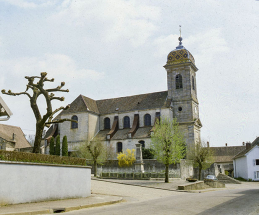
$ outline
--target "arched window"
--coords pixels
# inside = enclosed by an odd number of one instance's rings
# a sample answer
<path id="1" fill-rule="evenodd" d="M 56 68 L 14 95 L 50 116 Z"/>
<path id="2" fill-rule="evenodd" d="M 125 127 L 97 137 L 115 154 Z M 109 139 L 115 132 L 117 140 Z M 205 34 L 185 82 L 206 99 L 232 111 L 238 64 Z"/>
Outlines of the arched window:
<path id="1" fill-rule="evenodd" d="M 110 118 L 108 117 L 107 116 L 104 120 L 104 129 L 110 129 Z"/>
<path id="2" fill-rule="evenodd" d="M 176 84 L 176 89 L 180 89 L 183 88 L 182 80 L 182 76 L 179 74 L 177 75 L 176 76 L 176 80 L 175 78 Z"/>
<path id="3" fill-rule="evenodd" d="M 194 76 L 192 76 L 192 85 L 194 91 L 195 89 L 195 87 Z"/>
<path id="4" fill-rule="evenodd" d="M 130 119 L 127 115 L 126 117 L 125 115 L 123 124 L 124 128 L 130 128 Z"/>
<path id="5" fill-rule="evenodd" d="M 123 148 L 122 147 L 122 142 L 117 142 L 117 153 L 123 152 L 122 151 Z"/>
<path id="6" fill-rule="evenodd" d="M 142 148 L 145 148 L 145 141 L 142 140 L 138 142 L 142 145 Z"/>
<path id="7" fill-rule="evenodd" d="M 78 117 L 75 115 L 74 116 L 73 115 L 71 119 L 77 121 L 77 122 L 71 121 L 71 129 L 74 129 L 78 128 Z"/>
<path id="8" fill-rule="evenodd" d="M 151 126 L 151 115 L 149 114 L 145 114 L 144 117 L 144 126 Z"/>

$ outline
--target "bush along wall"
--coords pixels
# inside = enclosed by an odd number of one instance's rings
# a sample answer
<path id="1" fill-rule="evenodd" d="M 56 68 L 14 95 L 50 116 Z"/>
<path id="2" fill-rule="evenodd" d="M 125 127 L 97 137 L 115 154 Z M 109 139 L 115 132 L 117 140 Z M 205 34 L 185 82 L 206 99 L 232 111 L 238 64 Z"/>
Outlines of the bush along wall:
<path id="1" fill-rule="evenodd" d="M 8 151 L 0 150 L 0 160 L 9 161 L 23 162 L 42 163 L 54 164 L 73 165 L 77 165 L 86 166 L 86 159 L 73 157 L 62 157 L 53 155 L 49 155 L 30 153 L 20 152 Z"/>

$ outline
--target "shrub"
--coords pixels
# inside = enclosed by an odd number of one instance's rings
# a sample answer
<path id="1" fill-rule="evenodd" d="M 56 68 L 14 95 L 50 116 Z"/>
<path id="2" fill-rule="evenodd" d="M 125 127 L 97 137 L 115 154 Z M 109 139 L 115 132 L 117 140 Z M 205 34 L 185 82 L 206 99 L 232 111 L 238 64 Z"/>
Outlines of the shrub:
<path id="1" fill-rule="evenodd" d="M 86 164 L 86 160 L 81 158 L 69 157 L 63 157 L 52 155 L 37 154 L 33 153 L 21 152 L 8 151 L 0 150 L 0 160 L 11 161 L 23 162 L 42 163 L 56 164 L 73 165 L 80 165 L 85 166 Z"/>
<path id="2" fill-rule="evenodd" d="M 68 156 L 68 149 L 67 136 L 65 136 L 63 137 L 62 146 L 62 156 Z"/>
<path id="3" fill-rule="evenodd" d="M 55 153 L 54 139 L 54 137 L 51 137 L 50 144 L 49 148 L 50 147 L 49 153 L 50 155 L 54 155 Z"/>
<path id="4" fill-rule="evenodd" d="M 146 148 L 142 148 L 142 155 L 143 159 L 154 159 L 154 150 L 152 149 Z"/>
<path id="5" fill-rule="evenodd" d="M 128 167 L 132 166 L 135 161 L 136 161 L 134 151 L 135 153 L 135 149 L 129 150 L 131 149 L 127 149 L 126 152 L 120 153 L 119 153 L 117 157 L 119 166 L 122 167 Z"/>
<path id="6" fill-rule="evenodd" d="M 57 135 L 56 140 L 55 153 L 55 155 L 60 156 L 60 135 Z"/>

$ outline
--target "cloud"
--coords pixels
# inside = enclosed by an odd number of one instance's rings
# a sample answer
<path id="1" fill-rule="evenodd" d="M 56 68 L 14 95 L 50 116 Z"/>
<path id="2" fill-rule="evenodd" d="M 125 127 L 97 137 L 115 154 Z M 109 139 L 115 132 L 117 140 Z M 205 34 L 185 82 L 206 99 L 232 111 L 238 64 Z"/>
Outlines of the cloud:
<path id="1" fill-rule="evenodd" d="M 58 13 L 52 16 L 51 20 L 61 24 L 65 23 L 71 26 L 76 26 L 81 29 L 86 28 L 91 31 L 87 33 L 93 33 L 102 37 L 102 39 L 113 42 L 119 39 L 123 39 L 130 40 L 131 44 L 135 47 L 142 45 L 157 29 L 156 23 L 160 18 L 160 9 L 156 7 L 132 0 L 127 1 L 119 0 L 104 1 L 98 0 L 91 0 L 85 1 L 81 0 L 75 1 L 69 0 L 65 0 L 60 7 Z"/>
<path id="2" fill-rule="evenodd" d="M 187 50 L 191 51 L 192 55 L 192 50 L 198 51 L 197 52 L 194 57 L 200 60 L 200 64 L 211 64 L 211 60 L 212 60 L 214 56 L 220 53 L 229 51 L 229 48 L 225 40 L 221 34 L 221 29 L 216 28 L 212 29 L 208 29 L 207 31 L 185 38 L 183 38 L 183 44 Z M 172 35 L 165 36 L 161 36 L 155 39 L 154 42 L 155 47 L 156 45 L 157 51 L 155 54 L 157 56 L 163 56 L 167 55 L 170 51 L 169 52 L 168 47 L 173 47 L 173 50 L 178 44 L 178 39 L 179 35 L 171 34 Z"/>
<path id="3" fill-rule="evenodd" d="M 40 7 L 44 7 L 49 6 L 55 4 L 55 0 L 48 1 L 38 0 L 36 4 L 35 1 L 17 0 L 0 0 L 0 1 L 5 2 L 14 6 L 22 8 L 29 9 Z"/>
<path id="4" fill-rule="evenodd" d="M 39 75 L 40 72 L 46 71 L 49 75 L 52 79 L 52 77 L 60 79 L 61 76 L 63 80 L 73 80 L 84 79 L 86 78 L 90 80 L 98 80 L 104 77 L 104 73 L 89 69 L 81 68 L 78 67 L 75 62 L 72 58 L 66 55 L 60 54 L 46 54 L 42 57 L 26 57 L 15 59 L 10 60 L 0 61 L 0 66 L 5 73 L 10 75 L 17 76 L 21 76 L 21 74 L 26 75 Z"/>

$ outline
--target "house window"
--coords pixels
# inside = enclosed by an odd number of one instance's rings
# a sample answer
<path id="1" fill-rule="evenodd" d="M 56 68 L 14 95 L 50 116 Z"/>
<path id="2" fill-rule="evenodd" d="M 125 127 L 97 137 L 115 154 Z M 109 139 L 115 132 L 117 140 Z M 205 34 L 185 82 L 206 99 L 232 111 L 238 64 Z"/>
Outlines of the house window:
<path id="1" fill-rule="evenodd" d="M 124 117 L 124 123 L 123 121 L 124 125 L 123 123 L 124 127 L 125 128 L 130 128 L 130 118 L 127 116 Z"/>
<path id="2" fill-rule="evenodd" d="M 110 129 L 110 118 L 108 117 L 107 116 L 104 120 L 104 129 Z"/>
<path id="3" fill-rule="evenodd" d="M 194 91 L 195 89 L 195 87 L 194 76 L 192 76 L 192 85 Z"/>
<path id="4" fill-rule="evenodd" d="M 122 142 L 118 142 L 117 145 L 117 153 L 123 152 L 122 151 Z"/>
<path id="5" fill-rule="evenodd" d="M 75 115 L 74 116 L 73 115 L 71 119 L 77 121 L 77 122 L 71 121 L 71 129 L 74 129 L 78 128 L 78 117 Z"/>
<path id="6" fill-rule="evenodd" d="M 176 76 L 176 80 L 175 78 L 176 84 L 176 89 L 180 89 L 183 88 L 182 80 L 182 76 L 179 74 L 177 75 Z"/>
<path id="7" fill-rule="evenodd" d="M 144 126 L 151 126 L 151 115 L 149 114 L 145 114 L 144 117 Z"/>
<path id="8" fill-rule="evenodd" d="M 145 141 L 142 140 L 138 142 L 142 145 L 142 148 L 145 148 Z"/>
<path id="9" fill-rule="evenodd" d="M 254 173 L 254 177 L 255 179 L 259 179 L 259 171 L 255 171 Z"/>
<path id="10" fill-rule="evenodd" d="M 256 159 L 256 163 L 255 161 L 256 165 L 259 165 L 259 159 Z"/>

